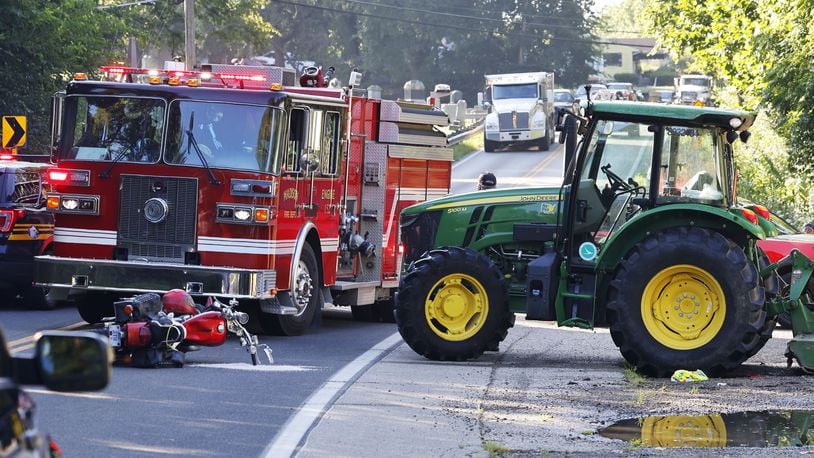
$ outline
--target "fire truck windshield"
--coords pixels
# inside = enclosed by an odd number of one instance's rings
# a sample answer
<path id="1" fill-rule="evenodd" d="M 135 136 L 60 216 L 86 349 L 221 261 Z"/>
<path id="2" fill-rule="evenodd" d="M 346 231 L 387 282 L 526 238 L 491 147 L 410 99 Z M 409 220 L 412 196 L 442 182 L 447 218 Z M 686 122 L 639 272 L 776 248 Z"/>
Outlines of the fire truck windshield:
<path id="1" fill-rule="evenodd" d="M 171 164 L 202 166 L 201 154 L 204 156 L 207 166 L 215 168 L 225 168 L 278 173 L 280 166 L 276 153 L 274 133 L 281 133 L 280 118 L 278 110 L 265 106 L 193 101 L 176 101 L 171 104 L 170 110 L 166 161 Z"/>
<path id="2" fill-rule="evenodd" d="M 115 161 L 152 163 L 158 161 L 164 128 L 166 103 L 160 99 L 125 97 L 87 96 L 89 97 L 69 97 L 67 105 L 69 111 L 68 118 L 73 117 L 73 137 L 70 141 L 71 148 L 63 152 L 63 159 L 70 159 L 96 161 Z"/>

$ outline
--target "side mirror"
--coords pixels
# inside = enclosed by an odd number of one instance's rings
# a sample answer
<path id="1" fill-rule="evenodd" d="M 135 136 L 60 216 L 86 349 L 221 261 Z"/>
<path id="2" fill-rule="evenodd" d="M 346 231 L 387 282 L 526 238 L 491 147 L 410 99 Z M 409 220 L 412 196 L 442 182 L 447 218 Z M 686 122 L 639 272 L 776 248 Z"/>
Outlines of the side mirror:
<path id="1" fill-rule="evenodd" d="M 736 140 L 738 139 L 739 135 L 737 132 L 733 131 L 728 131 L 726 134 L 726 138 L 727 142 L 731 144 L 732 143 Z"/>
<path id="2" fill-rule="evenodd" d="M 33 362 L 39 379 L 38 383 L 43 385 L 49 389 L 57 391 L 90 391 L 101 390 L 108 385 L 111 375 L 112 351 L 107 341 L 102 336 L 88 332 L 70 332 L 48 331 L 35 335 L 36 351 Z"/>

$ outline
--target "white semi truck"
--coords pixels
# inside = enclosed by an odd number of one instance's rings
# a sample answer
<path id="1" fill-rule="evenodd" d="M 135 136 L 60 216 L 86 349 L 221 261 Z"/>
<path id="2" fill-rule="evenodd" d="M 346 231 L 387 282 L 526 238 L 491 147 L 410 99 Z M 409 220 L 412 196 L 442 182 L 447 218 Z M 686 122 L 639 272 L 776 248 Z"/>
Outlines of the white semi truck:
<path id="1" fill-rule="evenodd" d="M 687 74 L 679 76 L 676 86 L 676 99 L 679 104 L 703 106 L 713 106 L 712 94 L 713 80 L 711 76 L 699 74 Z"/>
<path id="2" fill-rule="evenodd" d="M 498 74 L 485 75 L 486 85 L 485 96 L 491 110 L 484 120 L 484 151 L 491 152 L 499 147 L 522 143 L 537 146 L 541 152 L 548 149 L 553 140 L 555 128 L 554 97 L 554 74 L 546 72 Z"/>

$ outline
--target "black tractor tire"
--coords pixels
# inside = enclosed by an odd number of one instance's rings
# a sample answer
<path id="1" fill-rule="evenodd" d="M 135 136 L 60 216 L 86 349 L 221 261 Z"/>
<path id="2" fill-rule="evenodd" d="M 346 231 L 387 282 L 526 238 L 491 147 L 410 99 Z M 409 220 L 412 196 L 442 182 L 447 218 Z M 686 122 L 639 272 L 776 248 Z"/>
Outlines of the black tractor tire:
<path id="1" fill-rule="evenodd" d="M 414 262 L 403 276 L 396 297 L 396 321 L 400 334 L 408 345 L 417 353 L 431 360 L 448 361 L 462 361 L 479 357 L 485 351 L 495 349 L 505 338 L 509 328 L 514 325 L 515 316 L 509 309 L 507 288 L 501 271 L 488 257 L 471 249 L 456 247 L 444 247 L 429 252 L 426 256 Z M 461 333 L 449 327 L 454 324 Z"/>
<path id="2" fill-rule="evenodd" d="M 626 360 L 644 374 L 657 377 L 668 376 L 678 369 L 702 369 L 709 375 L 718 375 L 736 368 L 752 355 L 761 341 L 760 334 L 764 327 L 766 316 L 763 306 L 765 295 L 756 267 L 738 245 L 716 232 L 694 226 L 665 229 L 647 237 L 631 249 L 616 269 L 608 291 L 607 314 L 612 338 Z"/>
<path id="3" fill-rule="evenodd" d="M 73 297 L 80 317 L 90 324 L 95 324 L 101 322 L 106 317 L 110 317 L 115 315 L 113 304 L 119 297 L 113 294 L 101 292 L 88 292 L 87 294 Z"/>
<path id="4" fill-rule="evenodd" d="M 260 312 L 258 317 L 261 327 L 266 334 L 281 336 L 296 336 L 304 334 L 311 325 L 317 313 L 321 313 L 322 304 L 321 287 L 321 279 L 315 254 L 310 245 L 305 243 L 301 252 L 299 261 L 302 265 L 299 271 L 309 277 L 305 282 L 310 285 L 305 292 L 308 296 L 308 302 L 298 315 L 279 315 Z M 296 301 L 295 292 L 291 291 L 291 300 Z"/>

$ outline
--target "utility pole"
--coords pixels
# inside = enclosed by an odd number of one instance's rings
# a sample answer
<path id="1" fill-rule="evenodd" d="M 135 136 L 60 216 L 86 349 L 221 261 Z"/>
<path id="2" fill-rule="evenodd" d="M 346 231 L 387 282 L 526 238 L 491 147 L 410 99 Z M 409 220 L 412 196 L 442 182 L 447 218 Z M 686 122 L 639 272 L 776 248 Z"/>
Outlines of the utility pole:
<path id="1" fill-rule="evenodd" d="M 194 0 L 184 0 L 184 15 L 185 37 L 185 70 L 189 71 L 194 69 L 196 61 L 196 55 L 194 21 Z"/>

